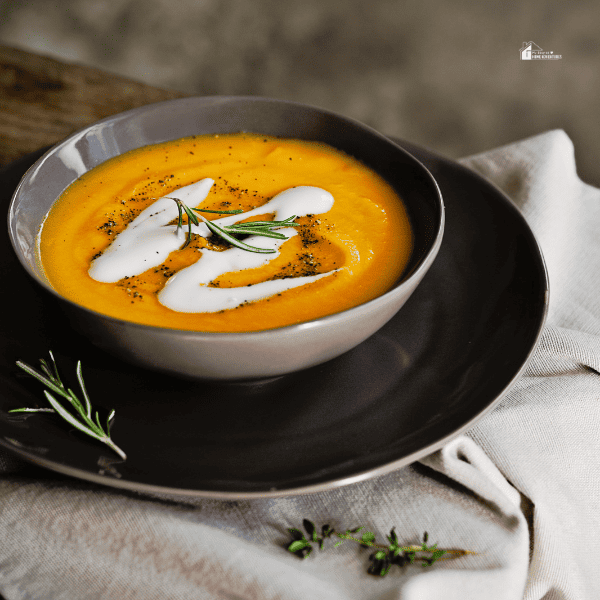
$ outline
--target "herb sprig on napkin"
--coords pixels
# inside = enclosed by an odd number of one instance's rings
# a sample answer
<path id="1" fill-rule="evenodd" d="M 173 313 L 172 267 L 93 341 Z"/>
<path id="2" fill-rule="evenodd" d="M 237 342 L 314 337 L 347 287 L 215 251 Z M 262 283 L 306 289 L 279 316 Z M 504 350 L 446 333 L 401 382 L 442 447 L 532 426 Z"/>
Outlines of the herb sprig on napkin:
<path id="1" fill-rule="evenodd" d="M 320 535 L 313 521 L 304 518 L 303 525 L 308 537 L 298 528 L 288 528 L 293 539 L 287 544 L 286 549 L 302 559 L 308 557 L 312 551 L 314 542 L 322 551 L 326 539 L 335 536 L 341 540 L 334 544 L 334 548 L 348 540 L 357 543 L 364 548 L 371 548 L 375 550 L 369 557 L 370 564 L 367 571 L 370 575 L 385 576 L 394 564 L 400 567 L 410 564 L 420 564 L 426 567 L 441 559 L 446 559 L 472 553 L 466 550 L 446 549 L 437 548 L 437 544 L 428 545 L 428 532 L 424 533 L 421 545 L 401 545 L 393 527 L 387 537 L 388 544 L 377 543 L 375 534 L 369 531 L 356 535 L 365 527 L 359 527 L 348 529 L 343 533 L 336 532 L 327 524 L 322 526 Z"/>

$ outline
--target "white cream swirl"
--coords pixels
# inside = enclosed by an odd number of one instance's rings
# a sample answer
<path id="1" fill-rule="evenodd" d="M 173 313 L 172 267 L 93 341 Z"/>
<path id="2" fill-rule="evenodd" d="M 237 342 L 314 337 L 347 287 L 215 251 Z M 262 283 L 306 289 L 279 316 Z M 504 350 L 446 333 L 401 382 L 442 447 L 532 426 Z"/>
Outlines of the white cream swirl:
<path id="1" fill-rule="evenodd" d="M 255 253 L 235 248 L 220 252 L 202 249 L 197 262 L 181 270 L 170 279 L 158 295 L 159 302 L 174 311 L 191 313 L 202 312 L 215 312 L 236 307 L 246 303 L 269 297 L 287 290 L 309 284 L 338 270 L 311 276 L 271 280 L 244 287 L 223 288 L 208 286 L 211 281 L 223 274 L 263 266 L 278 256 L 280 246 L 297 233 L 294 228 L 279 229 L 288 239 L 252 236 L 245 240 L 249 245 L 277 250 L 270 254 Z M 170 198 L 177 198 L 189 206 L 198 207 L 206 198 L 215 181 L 208 178 L 178 189 L 161 198 L 141 212 L 114 240 L 104 253 L 94 260 L 89 270 L 90 276 L 97 281 L 114 283 L 125 277 L 138 275 L 165 262 L 170 253 L 180 248 L 185 242 L 185 232 L 169 224 L 178 218 L 177 204 Z M 323 189 L 310 186 L 298 186 L 281 192 L 264 205 L 250 211 L 217 219 L 220 226 L 229 225 L 256 215 L 273 214 L 276 220 L 328 212 L 334 204 L 333 196 Z M 203 223 L 192 227 L 192 232 L 205 237 L 212 234 Z"/>

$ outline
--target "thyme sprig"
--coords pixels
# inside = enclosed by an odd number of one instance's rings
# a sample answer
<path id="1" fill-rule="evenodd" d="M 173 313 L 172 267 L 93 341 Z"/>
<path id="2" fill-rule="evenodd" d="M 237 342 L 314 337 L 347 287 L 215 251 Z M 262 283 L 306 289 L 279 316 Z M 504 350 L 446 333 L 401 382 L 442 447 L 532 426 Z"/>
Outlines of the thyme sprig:
<path id="1" fill-rule="evenodd" d="M 81 361 L 77 363 L 76 372 L 84 402 L 82 403 L 70 388 L 66 388 L 60 378 L 54 357 L 50 350 L 51 367 L 45 359 L 40 359 L 42 373 L 20 361 L 16 362 L 17 366 L 41 382 L 54 392 L 69 401 L 78 416 L 75 416 L 61 405 L 51 393 L 44 389 L 45 397 L 53 408 L 21 408 L 8 411 L 14 413 L 57 412 L 66 421 L 80 431 L 107 445 L 124 460 L 128 457 L 110 438 L 110 424 L 116 412 L 112 409 L 107 417 L 105 429 L 101 424 L 97 410 L 93 420 L 91 402 L 84 383 L 82 372 Z"/>
<path id="2" fill-rule="evenodd" d="M 177 225 L 178 231 L 183 227 L 183 213 L 188 216 L 188 231 L 183 249 L 188 246 L 192 238 L 192 225 L 200 225 L 199 217 L 212 233 L 224 239 L 237 248 L 257 253 L 276 253 L 275 249 L 267 249 L 249 245 L 238 239 L 233 235 L 255 235 L 280 239 L 287 239 L 287 236 L 273 230 L 282 227 L 297 226 L 301 225 L 294 222 L 295 215 L 281 221 L 256 221 L 227 225 L 222 227 L 213 221 L 208 220 L 200 214 L 193 214 L 203 212 L 221 214 L 239 214 L 244 211 L 240 209 L 232 210 L 217 210 L 194 208 L 188 206 L 179 199 L 166 196 L 176 202 L 178 209 L 178 221 Z"/>
<path id="3" fill-rule="evenodd" d="M 437 544 L 428 545 L 428 532 L 424 533 L 421 544 L 405 545 L 400 544 L 394 527 L 387 536 L 388 544 L 377 543 L 375 533 L 368 531 L 356 536 L 365 527 L 359 527 L 348 529 L 343 533 L 335 532 L 333 528 L 328 524 L 322 526 L 319 536 L 315 524 L 307 519 L 303 519 L 303 526 L 308 535 L 308 539 L 300 529 L 294 528 L 288 528 L 293 539 L 286 545 L 286 549 L 301 558 L 307 558 L 312 551 L 314 542 L 322 550 L 326 539 L 334 535 L 341 540 L 334 544 L 334 548 L 347 541 L 352 541 L 365 548 L 372 548 L 376 551 L 369 555 L 370 564 L 366 572 L 372 575 L 386 576 L 392 565 L 396 564 L 400 567 L 410 564 L 420 564 L 426 567 L 441 559 L 447 559 L 472 553 L 466 550 L 448 549 L 437 548 Z"/>

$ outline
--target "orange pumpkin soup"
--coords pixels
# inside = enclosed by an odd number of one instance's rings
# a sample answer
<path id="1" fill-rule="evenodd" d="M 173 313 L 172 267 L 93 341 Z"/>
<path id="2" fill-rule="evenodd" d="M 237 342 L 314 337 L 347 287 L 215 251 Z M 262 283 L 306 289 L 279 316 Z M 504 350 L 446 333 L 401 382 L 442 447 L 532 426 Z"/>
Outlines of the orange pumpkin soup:
<path id="1" fill-rule="evenodd" d="M 134 150 L 109 160 L 80 177 L 58 199 L 44 221 L 39 238 L 41 261 L 50 283 L 61 295 L 89 309 L 125 320 L 162 327 L 200 331 L 256 331 L 300 323 L 357 306 L 386 292 L 400 277 L 411 255 L 412 234 L 406 209 L 393 189 L 377 174 L 352 157 L 321 143 L 241 133 L 228 135 L 194 136 Z M 222 225 L 287 220 L 283 227 L 268 229 L 278 235 L 274 238 L 254 234 L 233 236 L 260 252 L 237 248 L 202 224 L 203 218 Z M 243 212 L 234 215 L 199 212 L 199 225 L 189 226 L 184 206 L 206 210 Z"/>

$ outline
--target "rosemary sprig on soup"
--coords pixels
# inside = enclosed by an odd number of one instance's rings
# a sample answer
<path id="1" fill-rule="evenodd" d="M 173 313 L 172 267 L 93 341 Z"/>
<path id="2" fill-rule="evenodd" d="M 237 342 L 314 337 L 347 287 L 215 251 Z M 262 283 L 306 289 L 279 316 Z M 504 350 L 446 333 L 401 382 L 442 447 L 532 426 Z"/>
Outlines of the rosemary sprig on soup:
<path id="1" fill-rule="evenodd" d="M 62 295 L 85 307 L 120 319 L 164 327 L 202 331 L 254 331 L 304 322 L 356 306 L 378 296 L 390 289 L 402 274 L 412 251 L 412 234 L 406 208 L 392 187 L 380 176 L 355 159 L 323 143 L 248 134 L 194 136 L 134 150 L 99 165 L 74 182 L 53 205 L 40 232 L 40 258 L 50 283 Z"/>
<path id="2" fill-rule="evenodd" d="M 219 236 L 232 245 L 243 250 L 259 253 L 276 253 L 274 249 L 266 249 L 248 245 L 236 238 L 232 234 L 249 235 L 256 235 L 275 238 L 284 240 L 288 238 L 284 235 L 274 231 L 274 229 L 289 226 L 298 226 L 299 224 L 294 222 L 295 215 L 282 221 L 253 221 L 245 223 L 238 223 L 221 227 L 216 223 L 212 223 L 201 215 L 199 215 L 210 232 Z M 189 207 L 177 198 L 170 198 L 176 202 L 178 209 L 178 221 L 177 226 L 179 231 L 183 226 L 183 212 L 188 216 L 188 233 L 183 248 L 187 247 L 192 238 L 192 225 L 200 225 L 198 218 L 193 212 L 203 212 L 221 214 L 238 214 L 244 211 L 239 210 L 222 211 Z"/>

